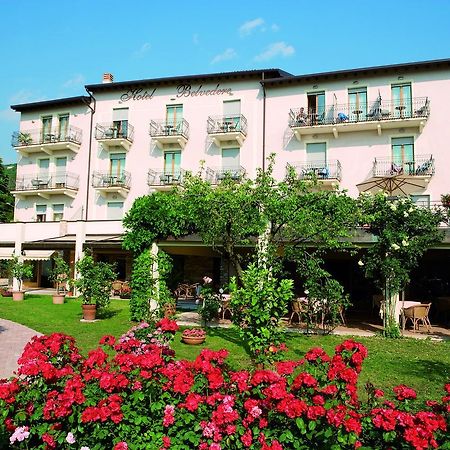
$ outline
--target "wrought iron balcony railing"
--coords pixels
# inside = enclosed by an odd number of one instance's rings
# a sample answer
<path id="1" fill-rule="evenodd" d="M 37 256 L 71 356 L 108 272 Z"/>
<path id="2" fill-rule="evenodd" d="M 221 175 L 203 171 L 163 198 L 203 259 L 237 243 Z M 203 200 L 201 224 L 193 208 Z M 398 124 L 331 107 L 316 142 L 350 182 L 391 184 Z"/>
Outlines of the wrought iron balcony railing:
<path id="1" fill-rule="evenodd" d="M 98 140 L 126 139 L 130 142 L 133 142 L 134 134 L 134 127 L 126 121 L 115 121 L 108 123 L 97 123 L 95 130 L 95 138 Z"/>
<path id="2" fill-rule="evenodd" d="M 108 172 L 101 172 L 95 171 L 92 175 L 92 186 L 95 188 L 113 188 L 113 187 L 129 189 L 131 182 L 131 175 L 128 171 L 124 171 L 120 174 Z"/>
<path id="3" fill-rule="evenodd" d="M 316 179 L 320 180 L 336 180 L 341 181 L 342 175 L 342 169 L 341 164 L 339 160 L 331 160 L 329 161 L 315 161 L 311 162 L 299 163 L 290 164 L 289 166 L 293 167 L 295 171 L 299 178 L 304 180 L 317 178 Z"/>
<path id="4" fill-rule="evenodd" d="M 70 142 L 77 144 L 81 144 L 82 132 L 79 128 L 73 126 L 69 126 L 66 128 L 61 129 L 58 127 L 47 129 L 39 128 L 37 129 L 14 132 L 12 136 L 12 146 L 17 147 L 46 144 Z"/>
<path id="5" fill-rule="evenodd" d="M 149 133 L 151 137 L 159 137 L 180 136 L 189 139 L 189 123 L 185 119 L 181 119 L 176 121 L 166 120 L 152 120 L 150 123 L 150 128 Z"/>
<path id="6" fill-rule="evenodd" d="M 15 190 L 18 191 L 47 190 L 54 190 L 65 189 L 78 190 L 79 184 L 79 176 L 68 172 L 55 172 L 51 173 L 47 172 L 42 172 L 37 174 L 27 175 L 21 177 L 17 177 L 15 185 Z"/>
<path id="7" fill-rule="evenodd" d="M 221 181 L 227 178 L 238 181 L 242 180 L 246 173 L 245 169 L 241 166 L 232 166 L 228 167 L 211 167 L 207 168 L 205 178 L 213 184 L 217 184 Z"/>
<path id="8" fill-rule="evenodd" d="M 396 100 L 386 101 L 379 98 L 373 102 L 365 104 L 354 105 L 344 104 L 336 104 L 327 106 L 322 110 L 309 110 L 306 108 L 301 108 L 291 109 L 289 115 L 289 126 L 293 128 L 320 125 L 331 125 L 345 123 L 357 123 L 374 121 L 419 118 L 425 118 L 429 116 L 430 110 L 430 102 L 428 97 L 420 97 L 407 100 Z"/>
<path id="9" fill-rule="evenodd" d="M 226 133 L 239 132 L 246 136 L 247 134 L 247 122 L 246 118 L 242 115 L 229 115 L 225 116 L 209 116 L 207 122 L 207 134 L 215 134 Z"/>
<path id="10" fill-rule="evenodd" d="M 171 186 L 181 184 L 186 171 L 180 168 L 180 169 L 172 171 L 166 171 L 162 169 L 149 169 L 148 173 L 148 177 L 147 181 L 149 186 Z"/>
<path id="11" fill-rule="evenodd" d="M 405 176 L 432 176 L 434 173 L 434 160 L 432 155 L 415 155 L 413 159 L 409 160 L 407 159 L 403 160 L 394 158 L 375 158 L 373 165 L 373 176 L 379 177 L 396 176 L 404 175 Z"/>

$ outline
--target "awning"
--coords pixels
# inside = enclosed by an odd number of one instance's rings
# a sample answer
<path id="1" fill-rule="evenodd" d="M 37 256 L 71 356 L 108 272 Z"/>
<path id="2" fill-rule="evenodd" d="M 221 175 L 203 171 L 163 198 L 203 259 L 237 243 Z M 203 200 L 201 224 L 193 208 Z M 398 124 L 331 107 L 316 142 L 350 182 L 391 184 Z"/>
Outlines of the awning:
<path id="1" fill-rule="evenodd" d="M 55 253 L 55 250 L 25 250 L 24 253 L 24 259 L 27 260 L 49 260 L 51 256 Z"/>
<path id="2" fill-rule="evenodd" d="M 12 247 L 0 247 L 0 260 L 8 260 L 12 259 L 12 256 L 14 252 L 14 248 Z"/>

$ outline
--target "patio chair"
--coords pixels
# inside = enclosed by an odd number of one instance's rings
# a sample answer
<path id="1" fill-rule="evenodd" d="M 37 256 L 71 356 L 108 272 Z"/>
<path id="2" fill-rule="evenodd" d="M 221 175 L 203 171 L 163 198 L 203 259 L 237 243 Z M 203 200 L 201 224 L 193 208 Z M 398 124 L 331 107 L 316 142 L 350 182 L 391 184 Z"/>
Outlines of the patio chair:
<path id="1" fill-rule="evenodd" d="M 421 117 L 425 116 L 428 111 L 429 104 L 429 100 L 430 99 L 426 98 L 425 104 L 421 107 L 414 111 L 414 115 L 417 117 Z"/>
<path id="2" fill-rule="evenodd" d="M 412 306 L 408 308 L 403 308 L 401 312 L 402 320 L 402 327 L 404 331 L 406 324 L 410 319 L 413 325 L 413 332 L 419 331 L 419 327 L 420 323 L 427 327 L 427 332 L 431 332 L 431 324 L 428 316 L 431 305 L 431 303 L 427 303 L 429 304 L 424 304 Z"/>
<path id="3" fill-rule="evenodd" d="M 120 295 L 122 288 L 123 283 L 121 281 L 117 280 L 112 283 L 112 295 Z"/>
<path id="4" fill-rule="evenodd" d="M 231 295 L 229 294 L 222 294 L 221 297 L 221 304 L 220 319 L 225 319 L 226 314 L 228 311 L 230 319 L 232 318 L 231 299 Z"/>
<path id="5" fill-rule="evenodd" d="M 430 159 L 419 166 L 416 170 L 416 175 L 427 175 L 429 171 L 429 170 L 432 166 L 432 162 Z"/>
<path id="6" fill-rule="evenodd" d="M 301 321 L 300 316 L 304 311 L 302 307 L 302 302 L 298 299 L 296 299 L 291 302 L 292 311 L 288 321 L 289 324 L 292 324 L 292 321 L 296 314 L 297 315 L 298 321 L 299 324 Z"/>

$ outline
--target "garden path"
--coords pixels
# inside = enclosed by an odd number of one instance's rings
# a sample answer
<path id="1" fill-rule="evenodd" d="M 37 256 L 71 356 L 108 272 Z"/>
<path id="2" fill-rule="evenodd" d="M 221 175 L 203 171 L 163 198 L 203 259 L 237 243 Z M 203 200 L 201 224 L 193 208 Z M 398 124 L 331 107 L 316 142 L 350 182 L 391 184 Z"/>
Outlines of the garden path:
<path id="1" fill-rule="evenodd" d="M 21 355 L 26 343 L 34 336 L 41 334 L 29 328 L 17 323 L 4 319 L 0 319 L 0 379 L 12 376 L 14 371 L 18 368 L 17 360 Z"/>

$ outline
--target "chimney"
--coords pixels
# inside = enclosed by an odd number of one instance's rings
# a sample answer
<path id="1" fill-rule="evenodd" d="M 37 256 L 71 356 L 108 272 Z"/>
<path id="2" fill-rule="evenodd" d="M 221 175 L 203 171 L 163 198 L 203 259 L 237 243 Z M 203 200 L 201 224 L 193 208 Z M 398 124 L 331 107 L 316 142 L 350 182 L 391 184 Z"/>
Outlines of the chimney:
<path id="1" fill-rule="evenodd" d="M 113 74 L 109 73 L 104 73 L 102 83 L 112 83 L 113 81 Z"/>

